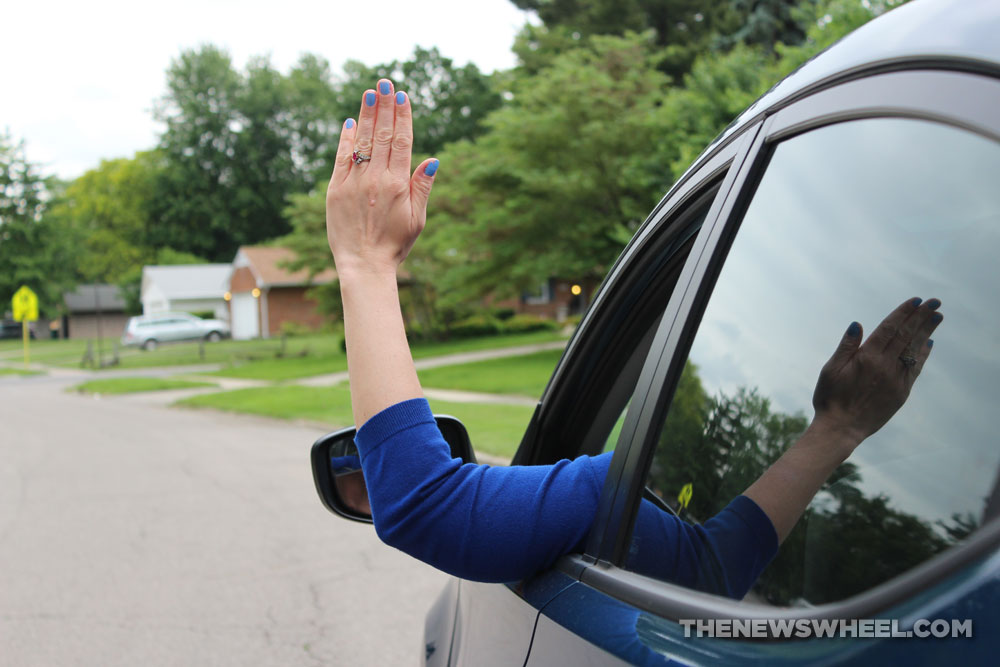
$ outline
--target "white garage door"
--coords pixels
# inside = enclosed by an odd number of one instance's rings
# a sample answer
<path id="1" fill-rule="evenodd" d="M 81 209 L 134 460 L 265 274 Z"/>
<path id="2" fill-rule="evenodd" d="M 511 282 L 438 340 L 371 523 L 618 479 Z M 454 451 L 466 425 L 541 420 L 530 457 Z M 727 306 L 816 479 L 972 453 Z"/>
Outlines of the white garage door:
<path id="1" fill-rule="evenodd" d="M 239 340 L 244 340 L 258 337 L 260 333 L 260 326 L 257 300 L 249 293 L 234 293 L 231 300 L 232 320 L 232 338 Z"/>

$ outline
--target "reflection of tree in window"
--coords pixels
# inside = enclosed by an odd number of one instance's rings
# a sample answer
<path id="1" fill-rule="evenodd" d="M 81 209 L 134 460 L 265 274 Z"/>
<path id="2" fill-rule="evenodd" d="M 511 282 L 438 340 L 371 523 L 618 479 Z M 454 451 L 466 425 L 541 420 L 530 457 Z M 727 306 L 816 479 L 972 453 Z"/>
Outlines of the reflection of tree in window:
<path id="1" fill-rule="evenodd" d="M 866 496 L 858 487 L 861 479 L 854 464 L 847 462 L 826 482 L 810 508 L 780 548 L 778 556 L 764 572 L 751 594 L 772 604 L 823 603 L 841 599 L 873 587 L 921 563 L 974 531 L 980 523 L 971 515 L 954 515 L 951 520 L 933 525 L 912 514 L 894 509 L 885 495 Z M 675 507 L 686 521 L 698 524 L 720 511 L 730 499 L 742 493 L 805 429 L 809 421 L 803 414 L 789 415 L 772 410 L 771 401 L 756 390 L 740 387 L 731 397 L 721 392 L 712 398 L 705 391 L 696 366 L 689 361 L 684 368 L 650 471 L 648 487 Z M 693 493 L 686 509 L 676 500 L 685 484 L 692 484 Z"/>

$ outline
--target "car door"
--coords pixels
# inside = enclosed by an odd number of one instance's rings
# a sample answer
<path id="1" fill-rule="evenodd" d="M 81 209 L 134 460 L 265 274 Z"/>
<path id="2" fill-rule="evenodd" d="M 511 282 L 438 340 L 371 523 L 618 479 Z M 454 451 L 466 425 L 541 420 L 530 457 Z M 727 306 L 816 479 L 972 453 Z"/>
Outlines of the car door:
<path id="1" fill-rule="evenodd" d="M 613 268 L 578 331 L 568 345 L 556 373 L 543 394 L 512 465 L 535 464 L 611 450 L 663 311 L 674 287 L 687 281 L 682 274 L 699 230 L 722 203 L 721 193 L 732 184 L 733 164 L 749 145 L 750 135 L 742 135 L 715 151 L 696 174 L 688 175 L 657 208 Z M 444 624 L 441 619 L 454 613 L 453 641 L 446 654 L 439 639 L 428 649 L 427 664 L 509 665 L 525 662 L 538 614 L 571 581 L 555 569 L 524 581 L 503 585 L 455 581 L 429 615 L 428 628 Z M 439 637 L 439 629 L 427 634 Z"/>
<path id="2" fill-rule="evenodd" d="M 994 184 L 1000 165 L 1000 80 L 967 72 L 918 69 L 877 74 L 827 88 L 766 116 L 758 131 L 748 132 L 725 186 L 687 254 L 681 280 L 674 285 L 630 395 L 587 553 L 560 560 L 561 591 L 541 608 L 527 664 L 634 664 L 890 660 L 988 660 L 996 646 L 988 636 L 932 642 L 849 642 L 778 636 L 767 642 L 693 636 L 684 623 L 710 619 L 798 620 L 888 618 L 911 630 L 920 618 L 966 619 L 985 627 L 996 627 L 1000 597 L 1000 499 L 1000 451 L 996 446 L 992 403 L 1000 391 L 1000 321 L 992 304 L 996 291 L 995 255 L 1000 251 L 1000 195 Z M 897 303 L 916 295 L 941 297 L 946 318 L 930 359 L 905 408 L 830 479 L 749 594 L 738 601 L 635 572 L 629 564 L 643 540 L 634 531 L 639 502 L 651 493 L 691 523 L 702 523 L 744 488 L 806 427 L 815 376 L 851 320 L 861 321 L 869 333 Z M 546 400 L 578 390 L 572 347 L 547 391 L 520 459 L 545 463 L 556 422 L 546 422 Z M 610 320 L 580 334 L 594 340 L 613 338 L 626 322 Z M 585 436 L 601 416 L 562 427 Z M 568 408 L 553 404 L 550 413 L 564 419 Z M 628 272 L 643 272 L 641 261 L 621 267 Z M 704 177 L 688 184 L 695 190 L 711 182 Z"/>

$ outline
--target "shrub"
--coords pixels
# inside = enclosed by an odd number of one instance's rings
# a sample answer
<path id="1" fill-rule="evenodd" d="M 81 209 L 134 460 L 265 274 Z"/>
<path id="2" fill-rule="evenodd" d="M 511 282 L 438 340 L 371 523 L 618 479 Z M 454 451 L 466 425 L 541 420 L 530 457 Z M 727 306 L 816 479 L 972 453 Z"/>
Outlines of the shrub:
<path id="1" fill-rule="evenodd" d="M 201 311 L 196 311 L 190 312 L 190 314 L 201 319 L 216 319 L 216 315 L 214 310 L 205 310 Z"/>
<path id="2" fill-rule="evenodd" d="M 511 319 L 515 314 L 515 310 L 512 308 L 497 308 L 492 311 L 492 316 L 501 321 L 506 321 Z"/>
<path id="3" fill-rule="evenodd" d="M 496 335 L 502 333 L 504 327 L 499 320 L 487 315 L 475 315 L 458 321 L 452 324 L 449 328 L 450 335 L 456 338 L 468 338 L 482 336 Z"/>
<path id="4" fill-rule="evenodd" d="M 291 321 L 283 321 L 280 327 L 280 332 L 282 336 L 294 337 L 308 335 L 314 333 L 314 330 L 308 326 L 299 322 Z"/>
<path id="5" fill-rule="evenodd" d="M 507 333 L 523 333 L 535 331 L 551 330 L 555 330 L 560 327 L 557 323 L 551 320 L 528 314 L 520 314 L 512 317 L 504 323 L 504 331 Z"/>

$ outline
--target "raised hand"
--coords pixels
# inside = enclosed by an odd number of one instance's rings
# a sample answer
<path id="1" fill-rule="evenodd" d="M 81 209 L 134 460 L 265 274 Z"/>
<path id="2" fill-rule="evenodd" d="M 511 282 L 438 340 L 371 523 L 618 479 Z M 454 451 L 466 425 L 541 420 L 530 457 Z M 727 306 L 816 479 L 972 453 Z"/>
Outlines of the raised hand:
<path id="1" fill-rule="evenodd" d="M 395 272 L 397 266 L 405 259 L 425 224 L 427 202 L 438 164 L 436 159 L 424 160 L 410 176 L 411 153 L 413 138 L 410 100 L 404 91 L 394 93 L 391 81 L 384 79 L 377 82 L 377 87 L 364 93 L 357 123 L 352 119 L 345 121 L 341 134 L 334 170 L 328 187 L 326 201 L 327 236 L 339 272 Z"/>
<path id="2" fill-rule="evenodd" d="M 822 369 L 813 397 L 816 419 L 836 431 L 849 435 L 855 445 L 881 428 L 904 404 L 931 351 L 933 342 L 929 337 L 944 318 L 937 310 L 942 304 L 937 298 L 923 302 L 916 297 L 901 304 L 885 318 L 862 345 L 862 326 L 856 322 L 851 324 L 831 358 Z"/>

